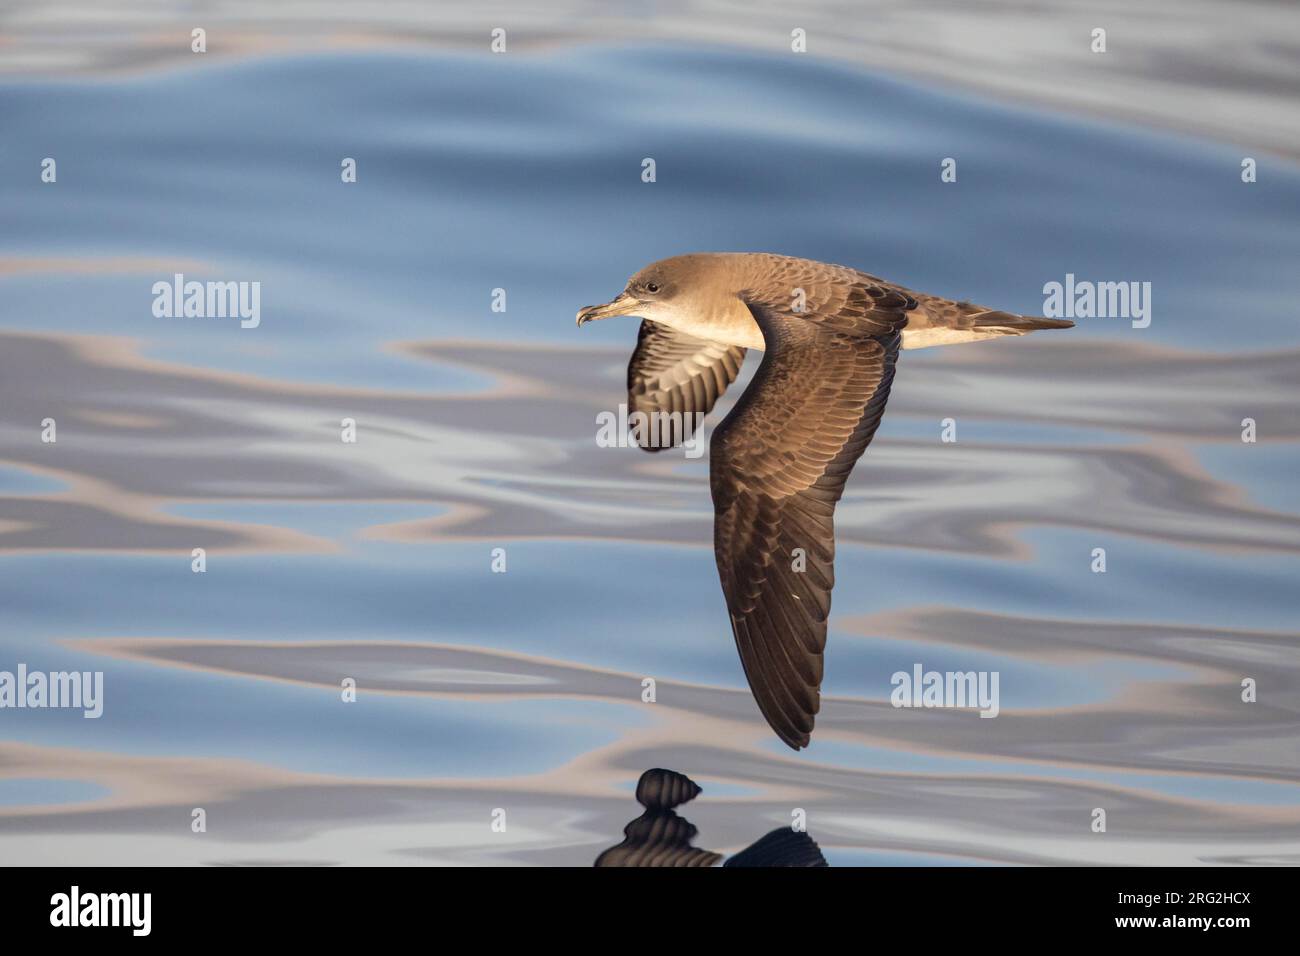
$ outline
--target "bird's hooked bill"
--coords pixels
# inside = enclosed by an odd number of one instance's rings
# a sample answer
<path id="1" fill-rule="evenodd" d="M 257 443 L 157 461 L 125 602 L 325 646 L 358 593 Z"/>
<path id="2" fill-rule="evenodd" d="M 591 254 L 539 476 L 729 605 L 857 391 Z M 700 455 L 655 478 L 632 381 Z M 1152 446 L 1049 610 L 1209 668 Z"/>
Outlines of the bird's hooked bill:
<path id="1" fill-rule="evenodd" d="M 576 319 L 577 324 L 580 328 L 585 322 L 611 317 L 632 314 L 639 306 L 639 302 L 635 297 L 625 292 L 608 303 L 584 307 L 578 311 Z"/>

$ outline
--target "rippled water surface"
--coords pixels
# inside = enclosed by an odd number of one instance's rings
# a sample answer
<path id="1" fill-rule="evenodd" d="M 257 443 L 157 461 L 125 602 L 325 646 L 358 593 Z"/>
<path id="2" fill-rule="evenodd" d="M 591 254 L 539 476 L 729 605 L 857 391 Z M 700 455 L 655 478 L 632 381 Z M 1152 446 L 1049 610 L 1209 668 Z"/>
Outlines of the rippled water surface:
<path id="1" fill-rule="evenodd" d="M 0 87 L 6 146 L 0 166 L 0 669 L 104 671 L 104 717 L 52 710 L 0 711 L 0 856 L 12 862 L 591 863 L 639 812 L 631 790 L 647 767 L 671 767 L 704 788 L 688 813 L 704 848 L 733 855 L 804 808 L 819 849 L 832 864 L 1294 862 L 1300 858 L 1300 665 L 1294 635 L 1300 528 L 1296 507 L 1300 171 L 1277 158 L 1245 186 L 1237 147 L 944 93 L 842 64 L 703 46 L 562 47 L 509 58 L 434 51 L 280 55 L 106 77 L 6 79 Z M 615 295 L 630 272 L 660 256 L 701 249 L 758 249 L 847 263 L 925 291 L 1037 314 L 1044 283 L 1066 277 L 1152 282 L 1152 324 L 1085 318 L 1073 332 L 904 354 L 885 421 L 836 514 L 840 546 L 822 715 L 810 750 L 792 753 L 767 730 L 745 686 L 714 571 L 706 462 L 596 446 L 596 413 L 619 403 L 633 320 L 574 330 L 574 309 Z M 1001 672 L 1002 714 L 892 709 L 889 676 L 913 667 Z M 153 317 L 151 285 L 179 271 L 191 279 L 260 281 L 262 321 Z M 958 183 L 939 183 L 940 159 L 958 158 Z M 356 158 L 358 183 L 340 183 L 341 158 Z M 938 441 L 945 417 L 958 419 L 958 443 Z M 45 156 L 57 158 L 57 184 L 38 180 Z M 358 442 L 340 442 L 341 419 L 357 420 Z M 642 158 L 657 160 L 657 183 L 640 181 Z M 191 573 L 191 550 L 207 549 L 207 572 Z M 207 833 L 190 832 L 193 808 L 207 810 Z M 342 678 L 357 680 L 358 701 L 340 701 Z M 1107 549 L 1107 573 L 1091 572 L 1093 548 Z M 1241 442 L 1242 418 L 1256 420 L 1259 441 Z M 1258 681 L 1258 702 L 1241 702 L 1244 677 Z M 1090 832 L 1095 807 L 1108 811 L 1106 834 Z M 41 443 L 43 419 L 57 420 L 57 443 Z M 641 702 L 643 678 L 657 680 L 657 702 Z M 495 548 L 505 548 L 508 572 L 491 573 Z"/>

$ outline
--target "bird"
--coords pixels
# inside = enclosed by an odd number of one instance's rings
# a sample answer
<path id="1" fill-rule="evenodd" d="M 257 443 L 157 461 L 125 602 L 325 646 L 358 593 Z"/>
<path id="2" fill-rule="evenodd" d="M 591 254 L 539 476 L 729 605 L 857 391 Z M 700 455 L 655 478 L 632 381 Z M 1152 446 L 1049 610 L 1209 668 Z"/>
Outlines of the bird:
<path id="1" fill-rule="evenodd" d="M 834 576 L 834 511 L 851 471 L 872 440 L 885 410 L 901 349 L 974 342 L 1074 326 L 1072 321 L 1016 314 L 918 292 L 850 267 L 770 253 L 710 253 L 678 254 L 638 270 L 614 300 L 577 311 L 577 326 L 616 316 L 639 316 L 642 321 L 627 373 L 628 410 L 669 422 L 666 427 L 635 430 L 636 444 L 652 452 L 687 441 L 739 373 L 748 349 L 764 355 L 747 388 L 711 435 L 709 449 L 715 559 L 737 649 L 757 707 L 777 736 L 795 751 L 809 745 L 820 703 L 823 661 Z"/>
<path id="2" fill-rule="evenodd" d="M 698 833 L 697 828 L 677 813 L 676 808 L 696 798 L 702 791 L 699 785 L 684 774 L 664 768 L 650 768 L 641 775 L 636 788 L 636 799 L 645 811 L 626 825 L 622 842 L 605 850 L 596 858 L 594 866 L 600 868 L 659 867 L 681 868 L 714 866 L 723 859 L 722 854 L 696 847 L 692 844 Z M 724 868 L 776 867 L 828 867 L 818 844 L 805 831 L 781 825 L 723 863 Z"/>

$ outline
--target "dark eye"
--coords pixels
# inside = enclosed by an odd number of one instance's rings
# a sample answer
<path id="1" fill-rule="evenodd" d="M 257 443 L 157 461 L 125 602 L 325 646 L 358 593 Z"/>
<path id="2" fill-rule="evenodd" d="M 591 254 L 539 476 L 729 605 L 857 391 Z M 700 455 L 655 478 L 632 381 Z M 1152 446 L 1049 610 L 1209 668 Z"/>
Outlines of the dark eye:
<path id="1" fill-rule="evenodd" d="M 651 282 L 645 285 L 646 291 L 653 294 L 660 291 L 660 287 L 657 283 Z"/>

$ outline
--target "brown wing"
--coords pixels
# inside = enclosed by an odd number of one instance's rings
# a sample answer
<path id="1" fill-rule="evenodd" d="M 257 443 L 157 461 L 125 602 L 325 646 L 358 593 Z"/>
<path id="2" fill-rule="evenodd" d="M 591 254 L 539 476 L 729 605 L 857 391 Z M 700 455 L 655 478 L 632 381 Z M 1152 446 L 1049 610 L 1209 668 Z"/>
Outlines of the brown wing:
<path id="1" fill-rule="evenodd" d="M 689 336 L 653 321 L 645 320 L 641 324 L 638 342 L 628 366 L 628 407 L 630 413 L 645 412 L 652 427 L 637 427 L 633 418 L 633 435 L 639 446 L 650 452 L 676 446 L 691 436 L 700 422 L 739 373 L 746 350 Z"/>
<path id="2" fill-rule="evenodd" d="M 795 868 L 828 867 L 827 863 L 816 842 L 805 832 L 793 830 L 790 826 L 782 826 L 770 832 L 748 847 L 731 857 L 722 865 L 729 868 L 766 867 L 784 867 Z"/>
<path id="3" fill-rule="evenodd" d="M 759 709 L 782 740 L 796 750 L 807 745 L 819 707 L 826 629 L 834 578 L 834 510 L 850 471 L 873 437 L 887 402 L 907 311 L 917 308 L 915 299 L 898 289 L 864 279 L 852 291 L 834 297 L 839 307 L 833 312 L 783 313 L 758 301 L 749 303 L 766 341 L 764 360 L 737 405 L 714 432 L 711 448 L 711 486 L 715 510 L 715 555 L 739 653 Z"/>
<path id="4" fill-rule="evenodd" d="M 696 827 L 671 810 L 648 810 L 624 828 L 625 838 L 621 843 L 602 852 L 594 863 L 594 867 L 667 867 L 680 868 L 713 866 L 722 859 L 722 855 L 690 845 L 697 834 Z"/>

